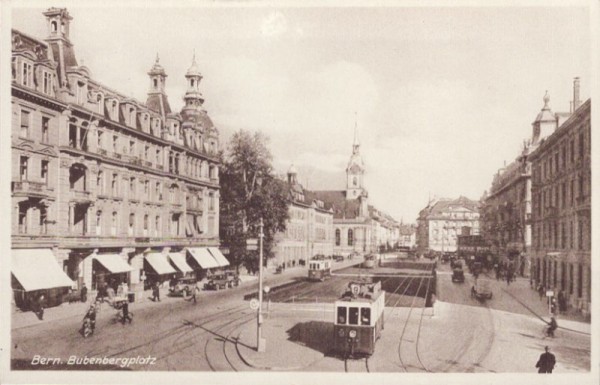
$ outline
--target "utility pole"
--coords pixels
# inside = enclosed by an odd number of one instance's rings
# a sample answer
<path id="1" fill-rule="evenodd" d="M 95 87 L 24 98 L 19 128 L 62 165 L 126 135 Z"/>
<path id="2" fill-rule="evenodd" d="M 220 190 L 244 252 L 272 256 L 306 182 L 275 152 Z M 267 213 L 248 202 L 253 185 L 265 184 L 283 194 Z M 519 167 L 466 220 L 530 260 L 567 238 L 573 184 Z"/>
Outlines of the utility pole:
<path id="1" fill-rule="evenodd" d="M 263 320 L 262 315 L 263 289 L 263 239 L 264 235 L 263 230 L 263 217 L 260 218 L 259 229 L 259 282 L 258 299 L 259 303 L 257 311 L 257 352 L 265 352 L 266 348 L 266 340 L 262 338 L 262 332 L 261 328 Z"/>

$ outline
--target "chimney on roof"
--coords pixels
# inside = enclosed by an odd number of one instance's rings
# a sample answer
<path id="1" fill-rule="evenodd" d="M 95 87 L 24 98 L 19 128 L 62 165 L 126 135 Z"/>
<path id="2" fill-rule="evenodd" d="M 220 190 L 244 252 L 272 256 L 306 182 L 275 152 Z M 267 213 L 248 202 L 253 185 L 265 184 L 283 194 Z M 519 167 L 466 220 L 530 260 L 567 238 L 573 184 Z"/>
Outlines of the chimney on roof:
<path id="1" fill-rule="evenodd" d="M 573 86 L 573 96 L 572 109 L 572 113 L 574 113 L 577 108 L 581 105 L 580 96 L 580 81 L 579 77 L 575 77 L 574 79 Z"/>

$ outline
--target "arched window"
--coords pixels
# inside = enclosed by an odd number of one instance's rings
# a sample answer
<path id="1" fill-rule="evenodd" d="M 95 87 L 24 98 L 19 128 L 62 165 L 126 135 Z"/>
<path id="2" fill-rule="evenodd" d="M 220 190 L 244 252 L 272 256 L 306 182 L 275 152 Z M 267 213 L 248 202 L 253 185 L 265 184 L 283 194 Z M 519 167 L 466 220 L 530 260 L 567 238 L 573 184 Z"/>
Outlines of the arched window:
<path id="1" fill-rule="evenodd" d="M 155 88 L 158 86 L 158 82 L 156 78 L 153 79 L 153 84 Z"/>
<path id="2" fill-rule="evenodd" d="M 143 224 L 144 236 L 147 236 L 148 234 L 149 221 L 149 217 L 148 214 L 146 214 L 144 215 Z"/>
<path id="3" fill-rule="evenodd" d="M 341 242 L 341 233 L 340 229 L 336 229 L 335 234 L 335 244 L 336 246 L 340 246 Z"/>
<path id="4" fill-rule="evenodd" d="M 51 32 L 55 33 L 56 31 L 57 33 L 57 23 L 56 21 L 52 21 L 51 24 Z"/>
<path id="5" fill-rule="evenodd" d="M 354 237 L 353 231 L 354 230 L 350 229 L 348 231 L 348 246 L 353 246 L 354 242 L 353 236 Z"/>

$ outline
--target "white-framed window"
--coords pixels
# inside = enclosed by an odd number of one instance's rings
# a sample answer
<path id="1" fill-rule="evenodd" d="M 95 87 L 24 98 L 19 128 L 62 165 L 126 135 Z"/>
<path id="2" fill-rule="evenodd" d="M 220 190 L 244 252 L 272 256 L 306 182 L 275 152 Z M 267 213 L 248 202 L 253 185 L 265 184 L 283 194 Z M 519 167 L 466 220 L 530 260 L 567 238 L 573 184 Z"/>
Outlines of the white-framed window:
<path id="1" fill-rule="evenodd" d="M 87 88 L 85 83 L 81 82 L 77 82 L 76 93 L 76 100 L 77 104 L 81 105 L 85 104 L 85 103 L 87 99 Z"/>
<path id="2" fill-rule="evenodd" d="M 53 89 L 52 85 L 53 75 L 47 71 L 43 71 L 43 85 L 42 92 L 45 94 L 49 95 L 53 95 Z"/>
<path id="3" fill-rule="evenodd" d="M 48 160 L 47 160 L 41 160 L 40 177 L 43 183 L 47 185 L 48 183 L 49 162 Z"/>
<path id="4" fill-rule="evenodd" d="M 98 130 L 97 133 L 97 147 L 98 149 L 102 149 L 103 147 L 104 136 L 104 132 L 102 130 Z"/>
<path id="5" fill-rule="evenodd" d="M 116 211 L 112 213 L 111 222 L 111 234 L 112 236 L 116 236 L 117 235 L 118 221 L 118 214 Z"/>
<path id="6" fill-rule="evenodd" d="M 20 156 L 20 180 L 23 181 L 27 181 L 28 179 L 28 162 L 29 158 L 26 156 Z"/>
<path id="7" fill-rule="evenodd" d="M 134 235 L 135 225 L 135 215 L 134 213 L 130 213 L 129 218 L 128 234 L 129 236 L 133 236 Z"/>
<path id="8" fill-rule="evenodd" d="M 34 86 L 33 77 L 33 66 L 32 64 L 27 62 L 23 62 L 22 65 L 22 76 L 21 81 L 22 85 L 30 87 Z"/>

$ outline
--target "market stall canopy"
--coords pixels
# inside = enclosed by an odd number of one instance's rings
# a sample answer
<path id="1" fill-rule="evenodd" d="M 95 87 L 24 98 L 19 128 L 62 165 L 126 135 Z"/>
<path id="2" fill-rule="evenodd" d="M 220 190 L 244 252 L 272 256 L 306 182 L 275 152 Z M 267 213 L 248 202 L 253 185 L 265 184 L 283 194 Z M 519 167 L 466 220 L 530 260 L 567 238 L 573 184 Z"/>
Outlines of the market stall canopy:
<path id="1" fill-rule="evenodd" d="M 12 249 L 12 273 L 25 291 L 48 289 L 60 287 L 72 287 L 74 282 L 63 272 L 50 249 Z"/>
<path id="2" fill-rule="evenodd" d="M 149 253 L 145 255 L 145 258 L 155 271 L 158 275 L 169 274 L 175 274 L 176 270 L 171 266 L 167 259 L 167 256 L 161 253 Z"/>
<path id="3" fill-rule="evenodd" d="M 189 266 L 187 262 L 186 263 L 185 255 L 180 253 L 169 253 L 169 257 L 171 261 L 175 266 L 178 269 L 183 273 L 186 273 L 193 272 L 193 269 Z"/>
<path id="4" fill-rule="evenodd" d="M 227 266 L 230 264 L 229 262 L 219 249 L 215 247 L 209 247 L 208 249 L 211 254 L 217 261 L 221 267 L 223 266 Z"/>
<path id="5" fill-rule="evenodd" d="M 203 269 L 215 268 L 220 266 L 220 265 L 206 248 L 188 248 L 187 250 Z"/>
<path id="6" fill-rule="evenodd" d="M 126 262 L 123 259 L 120 255 L 116 254 L 99 254 L 94 257 L 97 261 L 101 263 L 106 269 L 115 274 L 118 273 L 128 272 L 132 270 L 132 267 Z"/>

